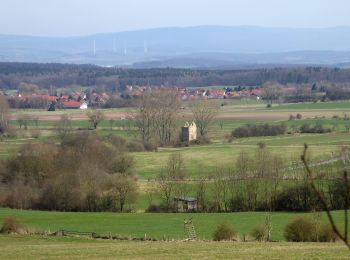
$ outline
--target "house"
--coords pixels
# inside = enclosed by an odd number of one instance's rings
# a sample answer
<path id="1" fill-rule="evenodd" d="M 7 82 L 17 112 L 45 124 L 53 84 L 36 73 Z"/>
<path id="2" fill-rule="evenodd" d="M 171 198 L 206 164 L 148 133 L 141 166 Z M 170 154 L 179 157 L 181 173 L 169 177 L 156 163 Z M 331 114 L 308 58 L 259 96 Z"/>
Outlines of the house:
<path id="1" fill-rule="evenodd" d="M 197 199 L 192 197 L 180 196 L 182 197 L 174 197 L 174 207 L 177 212 L 192 212 L 197 210 Z"/>
<path id="2" fill-rule="evenodd" d="M 183 125 L 181 134 L 182 138 L 182 141 L 185 142 L 189 142 L 197 139 L 197 128 L 195 122 L 192 122 L 190 125 L 187 121 L 184 126 Z"/>
<path id="3" fill-rule="evenodd" d="M 87 103 L 85 102 L 80 102 L 70 101 L 66 101 L 68 102 L 63 102 L 63 108 L 66 109 L 81 109 L 83 110 L 88 108 Z"/>

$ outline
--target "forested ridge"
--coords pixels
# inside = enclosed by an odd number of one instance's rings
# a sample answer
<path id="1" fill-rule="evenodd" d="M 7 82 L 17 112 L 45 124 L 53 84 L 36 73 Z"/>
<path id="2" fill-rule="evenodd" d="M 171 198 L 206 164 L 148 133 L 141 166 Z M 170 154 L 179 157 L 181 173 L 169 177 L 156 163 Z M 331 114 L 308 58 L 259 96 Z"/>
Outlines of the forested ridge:
<path id="1" fill-rule="evenodd" d="M 114 68 L 101 67 L 93 65 L 82 65 L 60 64 L 50 63 L 46 64 L 40 63 L 0 63 L 0 89 L 17 89 L 20 83 L 24 83 L 37 84 L 40 88 L 79 86 L 90 86 L 99 87 L 111 90 L 123 90 L 126 85 L 184 87 L 196 87 L 220 85 L 232 85 L 255 86 L 262 85 L 267 82 L 277 82 L 281 84 L 304 84 L 324 81 L 332 83 L 345 83 L 350 81 L 350 69 L 345 69 L 326 67 L 298 67 L 236 70 L 210 70 L 188 69 L 175 69 L 171 68 L 161 69 L 142 69 Z"/>

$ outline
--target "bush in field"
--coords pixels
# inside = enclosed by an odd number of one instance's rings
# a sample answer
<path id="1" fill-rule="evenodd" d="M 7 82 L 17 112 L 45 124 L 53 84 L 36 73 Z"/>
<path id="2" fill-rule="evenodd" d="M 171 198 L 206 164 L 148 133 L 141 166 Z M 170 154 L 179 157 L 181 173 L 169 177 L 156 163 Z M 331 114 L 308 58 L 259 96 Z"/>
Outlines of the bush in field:
<path id="1" fill-rule="evenodd" d="M 308 184 L 301 185 L 290 187 L 283 190 L 277 197 L 275 205 L 275 210 L 284 211 L 302 211 L 311 210 L 314 206 L 317 201 L 316 195 Z"/>
<path id="2" fill-rule="evenodd" d="M 295 219 L 287 225 L 284 231 L 284 235 L 287 241 L 298 242 L 330 242 L 335 240 L 336 236 L 330 224 L 328 223 L 321 223 L 317 228 L 317 224 L 311 219 L 303 217 L 300 217 Z"/>
<path id="3" fill-rule="evenodd" d="M 344 196 L 346 193 L 346 188 L 343 180 L 336 180 L 328 182 L 328 189 L 329 201 L 331 209 L 335 210 L 338 209 L 344 209 L 345 207 L 345 203 Z"/>
<path id="4" fill-rule="evenodd" d="M 144 145 L 140 142 L 134 141 L 130 141 L 127 145 L 128 151 L 133 152 L 143 152 L 145 149 Z"/>
<path id="5" fill-rule="evenodd" d="M 261 124 L 263 125 L 248 124 L 237 128 L 232 131 L 231 136 L 237 138 L 247 137 L 260 136 L 274 136 L 281 135 L 285 133 L 287 128 L 285 124 L 277 125 Z"/>
<path id="6" fill-rule="evenodd" d="M 260 241 L 264 241 L 266 238 L 266 230 L 264 225 L 259 225 L 255 227 L 254 227 L 251 233 L 251 235 L 255 240 Z"/>
<path id="7" fill-rule="evenodd" d="M 219 224 L 214 232 L 213 239 L 214 237 L 214 241 L 233 240 L 237 237 L 237 232 L 231 224 L 227 223 L 222 223 L 220 224 Z"/>
<path id="8" fill-rule="evenodd" d="M 333 230 L 331 225 L 328 223 L 322 223 L 319 228 L 317 233 L 318 233 L 317 239 L 318 237 L 318 242 L 328 242 L 335 241 L 336 239 L 336 235 Z"/>
<path id="9" fill-rule="evenodd" d="M 301 217 L 297 218 L 287 225 L 284 231 L 284 237 L 285 237 L 287 241 L 296 242 L 310 242 L 315 241 L 315 226 L 314 222 L 310 219 L 304 217 Z"/>
<path id="10" fill-rule="evenodd" d="M 144 149 L 147 151 L 156 151 L 154 152 L 158 151 L 158 145 L 154 142 L 147 142 L 145 143 L 144 144 Z"/>
<path id="11" fill-rule="evenodd" d="M 328 133 L 333 131 L 329 128 L 324 127 L 322 124 L 317 124 L 314 126 L 310 126 L 309 124 L 305 123 L 300 128 L 300 132 L 303 133 L 320 133 L 318 134 L 324 133 Z"/>
<path id="12" fill-rule="evenodd" d="M 4 219 L 3 225 L 0 231 L 2 233 L 7 233 L 7 234 L 11 233 L 15 233 L 20 234 L 25 232 L 25 228 L 24 227 L 18 220 L 18 219 L 12 216 Z"/>
<path id="13" fill-rule="evenodd" d="M 107 137 L 107 139 L 109 142 L 111 144 L 119 150 L 124 152 L 128 150 L 127 145 L 127 141 L 123 138 L 118 136 L 112 135 L 111 135 Z"/>
<path id="14" fill-rule="evenodd" d="M 249 208 L 247 204 L 247 199 L 242 195 L 237 195 L 229 201 L 229 207 L 230 211 L 234 212 L 238 212 L 245 211 L 249 210 Z"/>

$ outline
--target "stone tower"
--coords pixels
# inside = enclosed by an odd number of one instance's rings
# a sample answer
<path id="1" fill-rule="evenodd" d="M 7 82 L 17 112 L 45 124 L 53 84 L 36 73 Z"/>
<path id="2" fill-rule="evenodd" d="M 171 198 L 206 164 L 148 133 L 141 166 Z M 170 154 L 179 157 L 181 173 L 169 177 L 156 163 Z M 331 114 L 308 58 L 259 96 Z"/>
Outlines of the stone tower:
<path id="1" fill-rule="evenodd" d="M 185 142 L 189 142 L 197 139 L 197 128 L 195 122 L 192 122 L 190 125 L 187 121 L 184 126 L 182 128 L 182 141 Z"/>

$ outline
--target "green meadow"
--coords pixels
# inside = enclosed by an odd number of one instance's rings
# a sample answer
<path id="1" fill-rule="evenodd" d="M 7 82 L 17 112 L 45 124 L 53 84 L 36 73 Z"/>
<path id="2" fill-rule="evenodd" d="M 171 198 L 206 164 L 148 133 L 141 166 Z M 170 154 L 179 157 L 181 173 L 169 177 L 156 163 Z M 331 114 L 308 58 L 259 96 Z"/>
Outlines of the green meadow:
<path id="1" fill-rule="evenodd" d="M 117 213 L 61 212 L 52 212 L 8 209 L 0 208 L 0 224 L 7 216 L 15 216 L 25 225 L 30 229 L 45 230 L 53 232 L 61 229 L 73 231 L 88 232 L 95 232 L 99 234 L 116 234 L 125 236 L 144 237 L 146 235 L 153 238 L 160 239 L 166 238 L 180 240 L 184 238 L 183 223 L 184 219 L 192 218 L 199 239 L 206 240 L 211 240 L 214 230 L 219 223 L 226 222 L 230 223 L 234 226 L 241 236 L 245 235 L 248 237 L 254 227 L 265 222 L 266 212 L 260 212 L 219 213 Z M 283 232 L 285 227 L 290 221 L 299 216 L 308 216 L 312 218 L 313 213 L 302 213 L 274 212 L 271 217 L 272 221 L 272 239 L 276 241 L 284 241 Z M 344 227 L 342 211 L 334 211 L 333 213 L 335 220 L 340 227 Z M 326 216 L 324 213 L 321 218 L 326 222 Z"/>
<path id="2" fill-rule="evenodd" d="M 350 122 L 347 117 L 350 113 L 350 102 L 307 103 L 274 105 L 268 110 L 264 102 L 253 100 L 219 100 L 220 112 L 209 128 L 211 143 L 186 147 L 160 147 L 157 152 L 132 152 L 135 162 L 135 171 L 139 177 L 140 194 L 135 204 L 136 213 L 49 212 L 0 208 L 0 226 L 6 217 L 15 216 L 26 226 L 33 230 L 45 230 L 53 232 L 62 229 L 69 230 L 142 237 L 147 236 L 161 240 L 165 238 L 177 242 L 164 242 L 106 241 L 83 238 L 51 237 L 11 235 L 0 235 L 0 259 L 60 259 L 65 258 L 88 259 L 128 258 L 141 259 L 167 259 L 176 256 L 180 259 L 205 258 L 240 259 L 280 259 L 348 259 L 348 250 L 340 242 L 332 243 L 288 243 L 284 241 L 283 231 L 288 222 L 299 216 L 314 217 L 313 213 L 272 212 L 272 239 L 279 242 L 269 243 L 245 242 L 209 242 L 217 225 L 222 222 L 229 222 L 236 228 L 241 237 L 246 236 L 249 241 L 250 233 L 255 226 L 265 223 L 266 212 L 214 213 L 143 213 L 150 202 L 146 190 L 153 185 L 156 178 L 172 153 L 181 153 L 189 180 L 213 175 L 217 167 L 233 169 L 238 156 L 243 150 L 253 155 L 259 143 L 264 142 L 272 154 L 282 155 L 287 162 L 299 160 L 305 142 L 309 144 L 311 157 L 315 162 L 329 159 L 336 155 L 342 145 L 350 146 L 350 134 L 347 130 Z M 28 130 L 20 129 L 17 121 L 13 119 L 12 124 L 17 133 L 15 137 L 0 139 L 0 158 L 4 159 L 16 154 L 21 145 L 48 141 L 57 142 L 55 127 L 61 115 L 68 113 L 73 117 L 72 124 L 74 131 L 89 128 L 90 124 L 85 117 L 85 112 L 72 110 L 51 112 L 40 110 L 31 110 L 21 111 L 12 111 L 15 117 L 23 113 L 38 118 L 37 124 L 33 121 L 29 122 Z M 123 137 L 131 141 L 138 138 L 127 120 L 120 120 L 133 109 L 106 109 L 106 119 L 98 127 L 96 131 L 100 136 L 114 135 Z M 232 130 L 245 124 L 266 123 L 275 124 L 286 123 L 289 133 L 281 136 L 269 137 L 255 137 L 234 139 L 230 143 L 226 138 Z M 294 133 L 293 129 L 306 123 L 312 125 L 319 124 L 335 130 L 331 133 L 321 134 L 304 134 Z M 201 242 L 179 242 L 183 237 L 183 220 L 192 218 L 199 238 Z M 186 109 L 179 115 L 178 124 L 179 129 L 184 122 L 192 118 Z M 343 211 L 333 211 L 335 221 L 343 228 Z M 288 120 L 290 115 L 302 114 L 302 120 Z M 158 196 L 152 200 L 158 203 Z M 327 220 L 323 213 L 322 220 Z"/>

